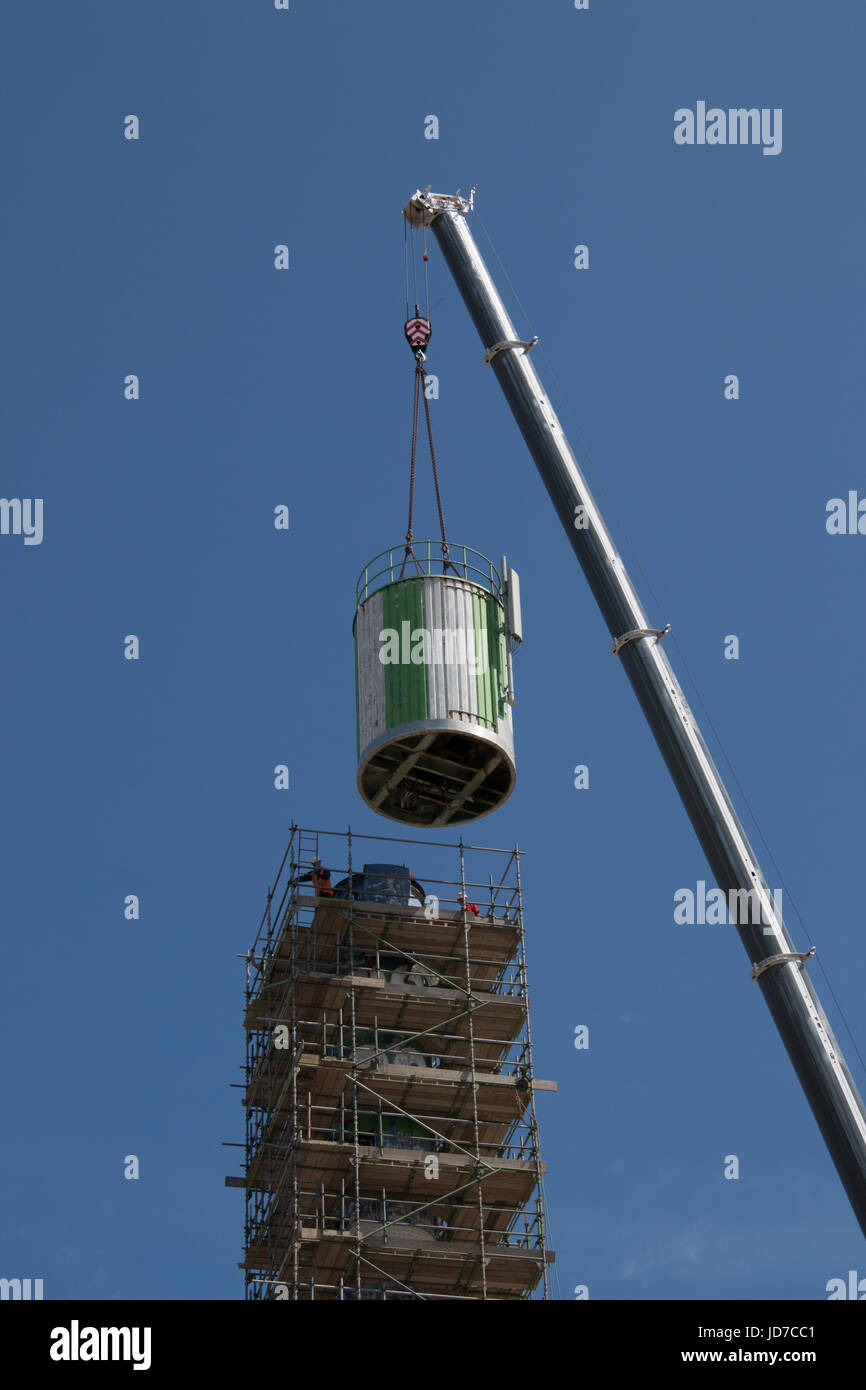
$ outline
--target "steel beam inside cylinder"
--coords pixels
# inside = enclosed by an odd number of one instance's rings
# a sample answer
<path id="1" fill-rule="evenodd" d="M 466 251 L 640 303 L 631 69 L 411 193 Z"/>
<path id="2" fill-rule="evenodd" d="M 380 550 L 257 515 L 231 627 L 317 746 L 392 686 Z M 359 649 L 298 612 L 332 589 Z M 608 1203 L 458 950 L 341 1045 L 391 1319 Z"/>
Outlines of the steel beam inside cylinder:
<path id="1" fill-rule="evenodd" d="M 726 892 L 754 892 L 761 909 L 759 923 L 737 921 L 738 932 L 753 965 L 770 956 L 796 954 L 767 882 L 661 644 L 654 636 L 630 641 L 615 659 L 624 666 L 719 886 Z M 521 345 L 498 350 L 490 365 L 504 393 L 613 638 L 651 626 L 531 360 Z M 866 1235 L 866 1110 L 810 979 L 799 960 L 768 967 L 757 980 L 860 1224 Z M 458 196 L 417 193 L 403 211 L 410 223 L 430 226 L 486 349 L 519 339 L 467 225 L 468 204 Z"/>
<path id="2" fill-rule="evenodd" d="M 439 817 L 432 822 L 433 828 L 446 824 L 450 818 L 469 798 L 501 761 L 501 754 L 497 751 L 475 775 L 457 797 L 452 800 Z"/>
<path id="3" fill-rule="evenodd" d="M 396 788 L 406 775 L 412 769 L 435 738 L 435 734 L 424 735 L 416 748 L 405 758 L 401 762 L 390 777 L 380 788 L 371 802 L 372 807 L 378 806 L 390 792 Z"/>

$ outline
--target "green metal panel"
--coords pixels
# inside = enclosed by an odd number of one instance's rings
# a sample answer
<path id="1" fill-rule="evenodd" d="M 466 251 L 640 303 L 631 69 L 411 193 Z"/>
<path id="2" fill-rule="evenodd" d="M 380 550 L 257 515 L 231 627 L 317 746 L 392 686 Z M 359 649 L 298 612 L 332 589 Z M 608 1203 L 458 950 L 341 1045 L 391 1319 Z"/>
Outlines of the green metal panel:
<path id="1" fill-rule="evenodd" d="M 490 660 L 491 670 L 496 670 L 496 716 L 497 724 L 503 720 L 507 721 L 509 708 L 506 701 L 507 681 L 507 663 L 506 640 L 504 629 L 504 615 L 498 603 L 495 607 L 496 616 L 495 625 L 489 629 L 489 640 L 491 644 L 491 655 Z"/>
<path id="2" fill-rule="evenodd" d="M 428 718 L 427 668 L 423 661 L 417 664 L 402 661 L 382 665 L 385 685 L 385 720 L 388 729 Z M 403 623 L 409 623 L 409 634 L 426 626 L 424 606 L 424 580 L 419 577 L 404 580 L 386 587 L 382 592 L 382 617 L 383 629 L 392 629 L 398 633 L 403 656 Z M 411 642 L 408 642 L 406 654 L 411 653 Z"/>
<path id="3" fill-rule="evenodd" d="M 476 686 L 479 715 L 487 726 L 497 730 L 500 717 L 505 686 L 505 661 L 504 640 L 500 632 L 502 624 L 502 615 L 500 606 L 492 596 L 477 590 L 473 592 L 473 621 L 476 637 L 476 652 L 485 656 L 485 670 L 476 672 Z"/>

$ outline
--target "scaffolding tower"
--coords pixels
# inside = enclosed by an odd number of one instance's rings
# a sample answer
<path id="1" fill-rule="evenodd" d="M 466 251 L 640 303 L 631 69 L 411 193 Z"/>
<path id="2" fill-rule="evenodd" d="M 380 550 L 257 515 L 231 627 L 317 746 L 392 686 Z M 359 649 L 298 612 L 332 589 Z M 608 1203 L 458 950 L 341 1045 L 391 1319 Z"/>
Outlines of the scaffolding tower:
<path id="1" fill-rule="evenodd" d="M 519 851 L 302 829 L 294 825 L 253 945 L 245 958 L 245 1172 L 225 1182 L 245 1189 L 245 1291 L 251 1300 L 525 1299 L 551 1296 L 543 1187 L 534 1093 L 557 1088 L 533 1075 Z M 406 859 L 406 865 L 370 863 L 366 855 Z M 318 864 L 330 870 L 330 885 L 319 877 Z"/>

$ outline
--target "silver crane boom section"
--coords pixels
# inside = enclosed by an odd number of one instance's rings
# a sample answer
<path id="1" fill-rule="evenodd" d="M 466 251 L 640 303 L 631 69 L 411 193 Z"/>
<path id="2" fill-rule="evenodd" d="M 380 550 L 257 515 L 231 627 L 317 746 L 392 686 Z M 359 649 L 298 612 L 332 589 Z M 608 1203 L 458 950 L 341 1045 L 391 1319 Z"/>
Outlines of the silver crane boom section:
<path id="1" fill-rule="evenodd" d="M 763 993 L 864 1234 L 866 1230 L 866 1110 L 804 965 L 806 956 L 795 949 L 763 873 L 662 645 L 663 632 L 652 627 L 528 354 L 533 344 L 520 341 L 466 223 L 473 199 L 427 192 L 417 191 L 402 211 L 412 226 L 430 226 L 486 349 L 484 358 L 497 377 L 614 640 L 613 651 L 624 666 L 720 888 L 738 906 L 734 921 L 752 964 L 751 974 Z M 743 921 L 739 909 L 748 904 Z"/>

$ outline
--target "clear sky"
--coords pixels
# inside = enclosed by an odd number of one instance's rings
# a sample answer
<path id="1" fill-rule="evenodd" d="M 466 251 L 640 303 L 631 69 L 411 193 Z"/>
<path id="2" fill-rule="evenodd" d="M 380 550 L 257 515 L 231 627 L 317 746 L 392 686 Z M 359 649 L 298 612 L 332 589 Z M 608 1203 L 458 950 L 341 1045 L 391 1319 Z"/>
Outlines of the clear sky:
<path id="1" fill-rule="evenodd" d="M 861 915 L 865 536 L 827 534 L 827 501 L 866 489 L 862 459 L 863 293 L 862 79 L 866 15 L 857 0 L 710 3 L 573 0 L 295 1 L 283 12 L 268 0 L 54 0 L 5 9 L 0 25 L 5 163 L 2 495 L 44 501 L 42 544 L 0 534 L 3 593 L 3 1142 L 0 1148 L 3 1277 L 44 1277 L 47 1298 L 240 1298 L 243 1196 L 222 1186 L 241 1141 L 242 966 L 291 824 L 391 834 L 355 791 L 353 584 L 362 565 L 405 532 L 412 361 L 403 338 L 403 204 L 419 184 L 444 192 L 476 183 L 478 210 L 538 335 L 567 402 L 535 359 L 653 621 L 673 623 L 669 653 L 685 684 L 684 657 L 780 868 L 776 871 L 747 820 L 769 881 L 793 894 L 861 1052 L 866 1053 L 866 946 Z M 449 534 L 520 571 L 526 638 L 516 663 L 518 786 L 508 805 L 475 828 L 475 843 L 522 846 L 536 1074 L 560 1083 L 539 1105 L 559 1297 L 587 1284 L 592 1299 L 824 1298 L 827 1280 L 866 1268 L 860 1232 L 732 927 L 676 925 L 673 894 L 710 874 L 578 567 L 435 245 L 429 262 L 439 396 L 433 407 Z M 675 144 L 675 111 L 698 105 L 782 110 L 782 148 Z M 864 1073 L 819 969 L 811 972 L 859 1085 Z M 424 476 L 416 533 L 435 534 L 434 498 Z M 272 527 L 278 504 L 291 508 L 288 534 Z M 274 789 L 274 765 L 290 767 L 290 789 Z M 126 895 L 140 896 L 140 920 L 124 920 Z M 140 400 L 123 399 L 127 374 L 140 377 Z M 123 659 L 127 634 L 139 636 L 140 660 Z M 275 245 L 289 246 L 289 270 L 274 269 Z M 128 1154 L 140 1158 L 139 1181 L 123 1178 Z M 576 764 L 589 766 L 589 789 L 574 789 Z M 589 1026 L 590 1049 L 573 1048 L 577 1025 Z M 139 140 L 123 138 L 128 114 L 140 118 Z M 575 245 L 589 247 L 589 269 L 575 270 Z"/>

